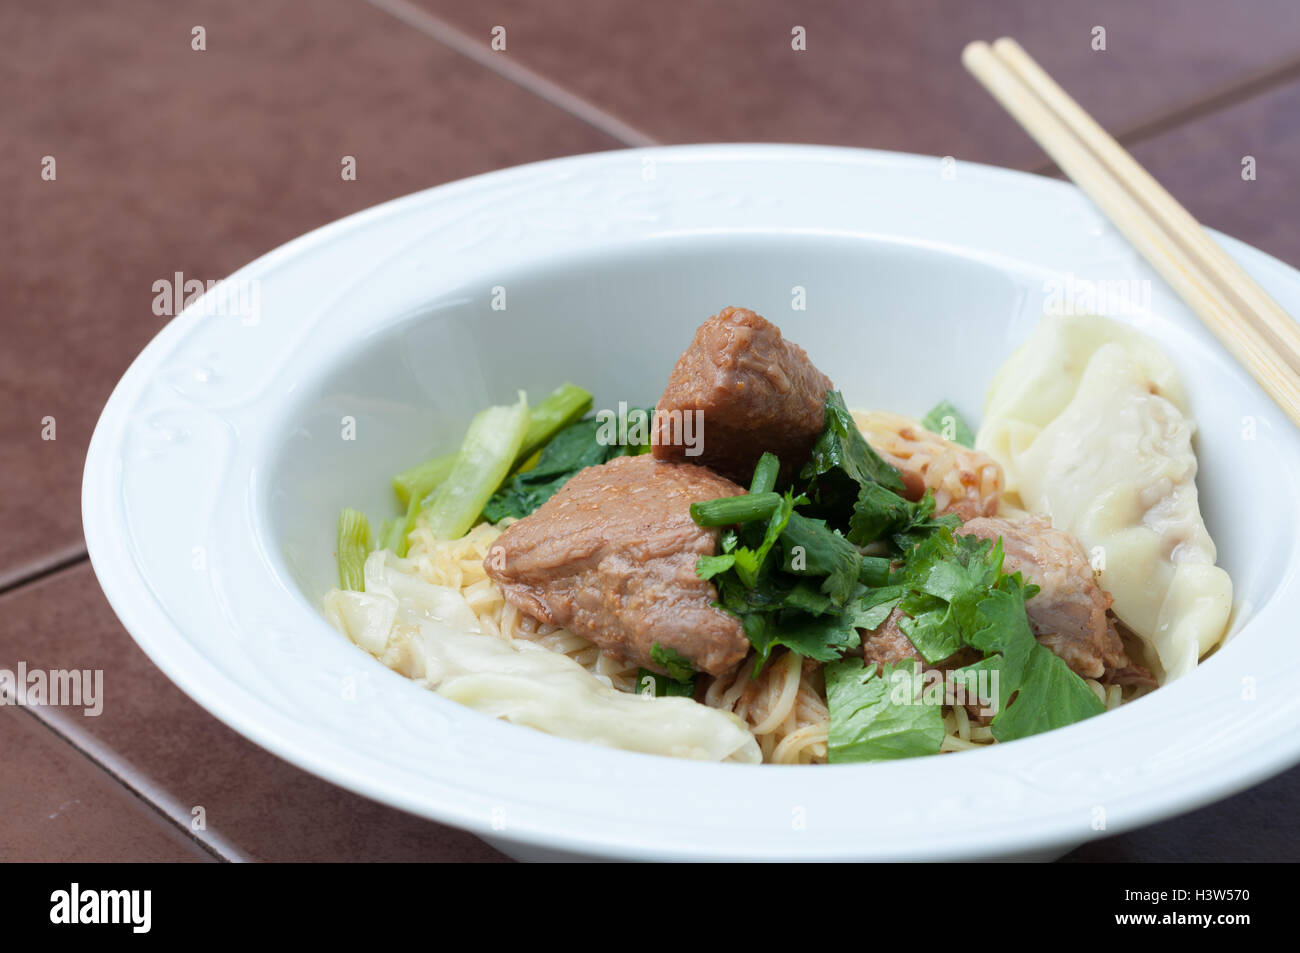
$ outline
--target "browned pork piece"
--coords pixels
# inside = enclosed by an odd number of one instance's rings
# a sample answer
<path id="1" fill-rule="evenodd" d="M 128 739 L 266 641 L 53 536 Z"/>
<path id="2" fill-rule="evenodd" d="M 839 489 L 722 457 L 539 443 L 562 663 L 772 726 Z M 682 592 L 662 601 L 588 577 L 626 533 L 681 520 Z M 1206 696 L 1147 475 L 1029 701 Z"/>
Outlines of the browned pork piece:
<path id="1" fill-rule="evenodd" d="M 1017 522 L 998 517 L 982 517 L 967 521 L 958 532 L 991 540 L 1001 537 L 1005 556 L 1003 569 L 1007 574 L 1020 572 L 1025 580 L 1039 586 L 1041 591 L 1026 602 L 1028 620 L 1038 641 L 1060 656 L 1076 674 L 1108 682 L 1151 683 L 1150 673 L 1130 661 L 1114 625 L 1107 613 L 1113 598 L 1098 585 L 1086 552 L 1074 536 L 1052 527 L 1048 518 L 1036 517 Z"/>
<path id="2" fill-rule="evenodd" d="M 651 650 L 656 643 L 685 657 L 697 669 L 717 676 L 735 668 L 750 648 L 737 619 L 712 605 L 718 596 L 714 584 L 695 575 L 697 557 L 716 553 L 719 531 L 697 526 L 689 515 L 690 503 L 744 493 L 741 487 L 701 466 L 662 462 L 648 455 L 620 458 L 580 471 L 540 508 L 507 528 L 490 550 L 484 564 L 488 575 L 502 585 L 507 601 L 529 615 L 588 638 L 613 656 L 661 673 L 664 669 L 651 660 Z"/>
<path id="3" fill-rule="evenodd" d="M 746 485 L 761 454 L 769 450 L 781 459 L 783 479 L 790 479 L 805 460 L 823 430 L 825 398 L 833 383 L 813 366 L 803 349 L 785 340 L 776 326 L 748 309 L 728 307 L 698 327 L 691 345 L 676 363 L 664 393 L 656 406 L 656 444 L 652 453 L 661 460 L 699 463 Z M 688 456 L 686 414 L 700 422 L 699 455 Z"/>
<path id="4" fill-rule="evenodd" d="M 1073 671 L 1084 677 L 1124 684 L 1154 684 L 1148 672 L 1128 659 L 1118 634 L 1107 613 L 1112 599 L 1097 583 L 1084 549 L 1072 535 L 1052 528 L 1049 520 L 1039 517 L 1017 522 L 997 517 L 981 517 L 967 521 L 957 533 L 988 539 L 1002 538 L 1004 554 L 1003 571 L 1009 574 L 1017 572 L 1042 590 L 1026 602 L 1027 618 L 1038 641 L 1062 658 Z M 907 615 L 896 608 L 877 629 L 861 633 L 865 661 L 893 666 L 906 659 L 918 659 L 929 669 L 898 624 Z M 967 649 L 933 667 L 943 669 L 964 665 L 977 660 Z"/>

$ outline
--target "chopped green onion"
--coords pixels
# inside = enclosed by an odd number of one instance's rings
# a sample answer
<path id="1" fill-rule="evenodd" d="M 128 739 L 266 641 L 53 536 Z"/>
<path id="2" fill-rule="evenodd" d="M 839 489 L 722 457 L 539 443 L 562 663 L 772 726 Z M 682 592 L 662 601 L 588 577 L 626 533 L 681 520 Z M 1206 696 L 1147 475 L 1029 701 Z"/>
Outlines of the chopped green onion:
<path id="1" fill-rule="evenodd" d="M 530 420 L 526 395 L 521 391 L 516 405 L 491 407 L 479 413 L 473 420 L 449 475 L 423 502 L 422 509 L 435 539 L 447 540 L 461 537 L 475 524 L 488 500 L 506 478 L 518 457 Z"/>
<path id="2" fill-rule="evenodd" d="M 553 391 L 530 412 L 528 427 L 514 464 L 522 466 L 561 429 L 582 417 L 590 407 L 593 398 L 591 393 L 571 383 L 565 383 Z M 456 454 L 448 454 L 422 463 L 401 472 L 393 478 L 394 489 L 402 503 L 408 504 L 412 498 L 420 500 L 427 496 L 448 478 L 456 460 Z"/>
<path id="3" fill-rule="evenodd" d="M 340 513 L 337 535 L 337 556 L 341 589 L 364 592 L 364 565 L 372 546 L 371 530 L 367 517 L 358 510 L 347 508 Z"/>
<path id="4" fill-rule="evenodd" d="M 769 452 L 764 452 L 756 466 L 752 480 L 750 490 L 750 495 L 756 495 L 772 491 L 775 487 L 779 469 L 779 460 L 775 455 Z"/>
<path id="5" fill-rule="evenodd" d="M 858 581 L 872 589 L 882 587 L 887 584 L 891 568 L 891 560 L 885 557 L 862 556 L 858 577 Z"/>
<path id="6" fill-rule="evenodd" d="M 781 498 L 776 492 L 769 492 L 728 497 L 693 503 L 690 507 L 690 515 L 698 525 L 707 527 L 724 526 L 769 518 L 781 503 Z"/>

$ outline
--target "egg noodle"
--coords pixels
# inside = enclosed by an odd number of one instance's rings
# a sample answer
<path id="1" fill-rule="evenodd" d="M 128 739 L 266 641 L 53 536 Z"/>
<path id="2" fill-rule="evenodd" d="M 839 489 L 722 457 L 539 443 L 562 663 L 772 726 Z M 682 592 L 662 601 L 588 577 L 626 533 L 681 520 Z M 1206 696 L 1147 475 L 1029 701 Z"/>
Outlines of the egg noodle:
<path id="1" fill-rule="evenodd" d="M 583 636 L 536 621 L 507 602 L 499 585 L 487 576 L 483 564 L 490 549 L 510 520 L 497 525 L 482 523 L 458 540 L 437 541 L 422 519 L 411 534 L 407 560 L 425 582 L 458 590 L 474 612 L 486 637 L 524 640 L 569 657 L 605 683 L 621 691 L 636 692 L 638 667 L 613 658 Z M 754 735 L 767 764 L 818 764 L 827 762 L 829 720 L 821 664 L 789 652 L 776 652 L 754 679 L 754 653 L 730 675 L 719 678 L 702 677 L 703 687 L 696 697 L 708 706 L 735 713 Z M 971 719 L 962 706 L 944 707 L 945 736 L 940 751 L 949 752 L 981 747 L 994 741 L 991 730 Z M 1110 709 L 1123 702 L 1120 685 L 1104 686 L 1094 680 L 1084 680 Z"/>

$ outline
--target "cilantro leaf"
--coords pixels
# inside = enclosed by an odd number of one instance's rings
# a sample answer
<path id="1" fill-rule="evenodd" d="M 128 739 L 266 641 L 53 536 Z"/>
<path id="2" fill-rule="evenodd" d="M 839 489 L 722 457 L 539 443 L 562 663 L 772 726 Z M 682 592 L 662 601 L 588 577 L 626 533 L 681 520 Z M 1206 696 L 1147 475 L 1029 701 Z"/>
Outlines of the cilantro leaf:
<path id="1" fill-rule="evenodd" d="M 679 682 L 685 682 L 693 679 L 695 671 L 689 660 L 674 650 L 656 642 L 651 646 L 650 658 L 653 663 L 665 669 L 669 678 Z"/>
<path id="2" fill-rule="evenodd" d="M 736 571 L 742 582 L 751 587 L 755 586 L 765 566 L 767 558 L 777 541 L 786 530 L 789 522 L 794 516 L 794 509 L 798 502 L 805 501 L 803 497 L 794 497 L 791 491 L 787 491 L 778 506 L 769 518 L 762 540 L 756 549 L 740 547 L 735 550 Z"/>
<path id="3" fill-rule="evenodd" d="M 903 594 L 902 588 L 898 586 L 885 586 L 864 591 L 847 610 L 852 613 L 854 624 L 858 629 L 872 631 L 884 623 L 892 611 L 898 604 Z"/>
<path id="4" fill-rule="evenodd" d="M 694 680 L 678 681 L 663 675 L 658 674 L 644 668 L 639 668 L 635 685 L 638 693 L 651 695 L 655 697 L 681 697 L 694 698 L 695 688 Z"/>
<path id="5" fill-rule="evenodd" d="M 734 574 L 728 573 L 715 579 L 719 593 L 718 607 L 738 617 L 745 633 L 758 656 L 754 674 L 759 672 L 775 647 L 784 646 L 801 655 L 821 661 L 837 660 L 845 651 L 859 644 L 854 615 L 839 610 L 828 596 L 807 582 L 786 577 L 764 579 L 754 588 L 745 587 Z"/>
<path id="6" fill-rule="evenodd" d="M 983 597 L 998 580 L 1003 561 L 1001 539 L 994 543 L 972 536 L 959 536 L 942 527 L 915 547 L 903 567 L 890 581 L 906 590 L 899 606 L 908 617 L 900 621 L 899 627 L 926 661 L 933 664 L 949 658 L 969 641 L 961 623 L 963 608 Z"/>
<path id="7" fill-rule="evenodd" d="M 824 662 L 837 661 L 844 653 L 860 644 L 860 638 L 852 617 L 836 613 L 829 613 L 818 616 L 800 612 L 786 612 L 777 617 L 766 617 L 767 623 L 763 631 L 765 646 L 756 645 L 762 663 L 776 645 L 782 645 L 802 656 Z"/>
<path id="8" fill-rule="evenodd" d="M 1026 586 L 1017 575 L 1001 577 L 997 587 L 965 611 L 970 644 L 986 654 L 982 661 L 959 671 L 982 669 L 998 673 L 998 712 L 991 724 L 993 735 L 999 741 L 1013 740 L 1056 728 L 1102 713 L 1106 707 L 1081 677 L 1074 673 L 1062 659 L 1035 639 L 1025 613 L 1025 602 L 1036 591 L 1036 587 Z"/>
<path id="9" fill-rule="evenodd" d="M 800 478 L 809 484 L 812 498 L 821 508 L 848 511 L 863 485 L 877 484 L 900 495 L 905 489 L 898 471 L 876 453 L 866 441 L 848 411 L 840 392 L 832 390 L 826 394 L 824 430 L 814 446 L 809 459 L 800 472 Z"/>
<path id="10" fill-rule="evenodd" d="M 791 511 L 780 537 L 784 556 L 782 569 L 796 575 L 825 577 L 821 589 L 838 605 L 845 605 L 858 583 L 862 558 L 856 547 L 839 533 L 828 528 L 824 520 L 812 519 Z"/>
<path id="11" fill-rule="evenodd" d="M 954 406 L 949 401 L 943 400 L 925 416 L 921 422 L 924 428 L 950 441 L 968 447 L 974 447 L 974 434 L 969 426 Z"/>
<path id="12" fill-rule="evenodd" d="M 696 573 L 699 578 L 707 580 L 732 568 L 736 560 L 735 553 L 724 553 L 716 555 L 702 556 L 696 562 Z"/>
<path id="13" fill-rule="evenodd" d="M 828 759 L 832 763 L 886 760 L 933 754 L 939 751 L 945 732 L 941 705 L 925 704 L 914 689 L 915 663 L 905 661 L 897 666 L 887 666 L 877 675 L 875 664 L 865 667 L 860 659 L 846 658 L 824 668 L 830 717 Z"/>
<path id="14" fill-rule="evenodd" d="M 860 545 L 866 545 L 927 518 L 933 513 L 934 504 L 932 495 L 928 492 L 921 501 L 914 503 L 879 484 L 871 483 L 861 486 L 849 522 L 848 539 Z"/>
<path id="15" fill-rule="evenodd" d="M 953 513 L 935 518 L 933 493 L 928 488 L 920 501 L 912 502 L 876 484 L 868 484 L 861 488 L 850 518 L 847 536 L 854 544 L 865 545 L 889 537 L 899 552 L 906 553 L 915 545 L 940 528 L 956 529 L 960 524 L 960 518 Z"/>

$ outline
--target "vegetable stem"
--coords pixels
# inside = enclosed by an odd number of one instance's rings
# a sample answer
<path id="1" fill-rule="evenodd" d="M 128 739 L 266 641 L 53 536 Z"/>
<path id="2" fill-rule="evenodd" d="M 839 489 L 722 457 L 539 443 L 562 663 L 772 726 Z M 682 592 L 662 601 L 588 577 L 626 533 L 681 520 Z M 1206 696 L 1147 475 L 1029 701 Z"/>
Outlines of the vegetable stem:
<path id="1" fill-rule="evenodd" d="M 412 499 L 421 500 L 446 479 L 455 463 L 455 453 L 429 460 L 399 473 L 393 479 L 393 486 L 401 502 L 408 505 Z"/>
<path id="2" fill-rule="evenodd" d="M 419 496 L 413 496 L 408 503 L 405 516 L 395 521 L 385 546 L 400 557 L 406 557 L 409 548 L 408 537 L 413 530 L 424 498 Z"/>
<path id="3" fill-rule="evenodd" d="M 858 581 L 871 588 L 879 588 L 887 585 L 888 580 L 891 569 L 891 559 L 884 557 L 862 556 L 858 577 Z"/>
<path id="4" fill-rule="evenodd" d="M 345 508 L 339 515 L 337 535 L 337 557 L 341 589 L 364 592 L 364 565 L 372 546 L 372 533 L 367 517 L 357 509 Z"/>
<path id="5" fill-rule="evenodd" d="M 521 391 L 516 405 L 491 407 L 479 413 L 473 420 L 449 475 L 423 502 L 422 509 L 435 539 L 447 540 L 461 537 L 472 527 L 489 499 L 506 478 L 519 455 L 530 420 L 526 395 Z"/>
<path id="6" fill-rule="evenodd" d="M 781 503 L 781 498 L 776 492 L 768 492 L 728 497 L 694 503 L 690 507 L 691 518 L 700 526 L 712 527 L 751 522 L 757 520 L 768 519 Z"/>
<path id="7" fill-rule="evenodd" d="M 528 427 L 516 462 L 521 464 L 547 443 L 563 428 L 581 418 L 592 405 L 593 395 L 586 390 L 571 383 L 566 382 L 554 390 L 531 410 Z"/>
<path id="8" fill-rule="evenodd" d="M 591 393 L 567 381 L 554 390 L 531 411 L 526 432 L 514 464 L 522 465 L 557 433 L 566 426 L 582 417 L 590 407 L 593 398 Z M 401 472 L 393 478 L 394 489 L 402 503 L 409 504 L 412 498 L 422 500 L 447 479 L 456 461 L 456 454 L 448 454 L 422 463 Z"/>

